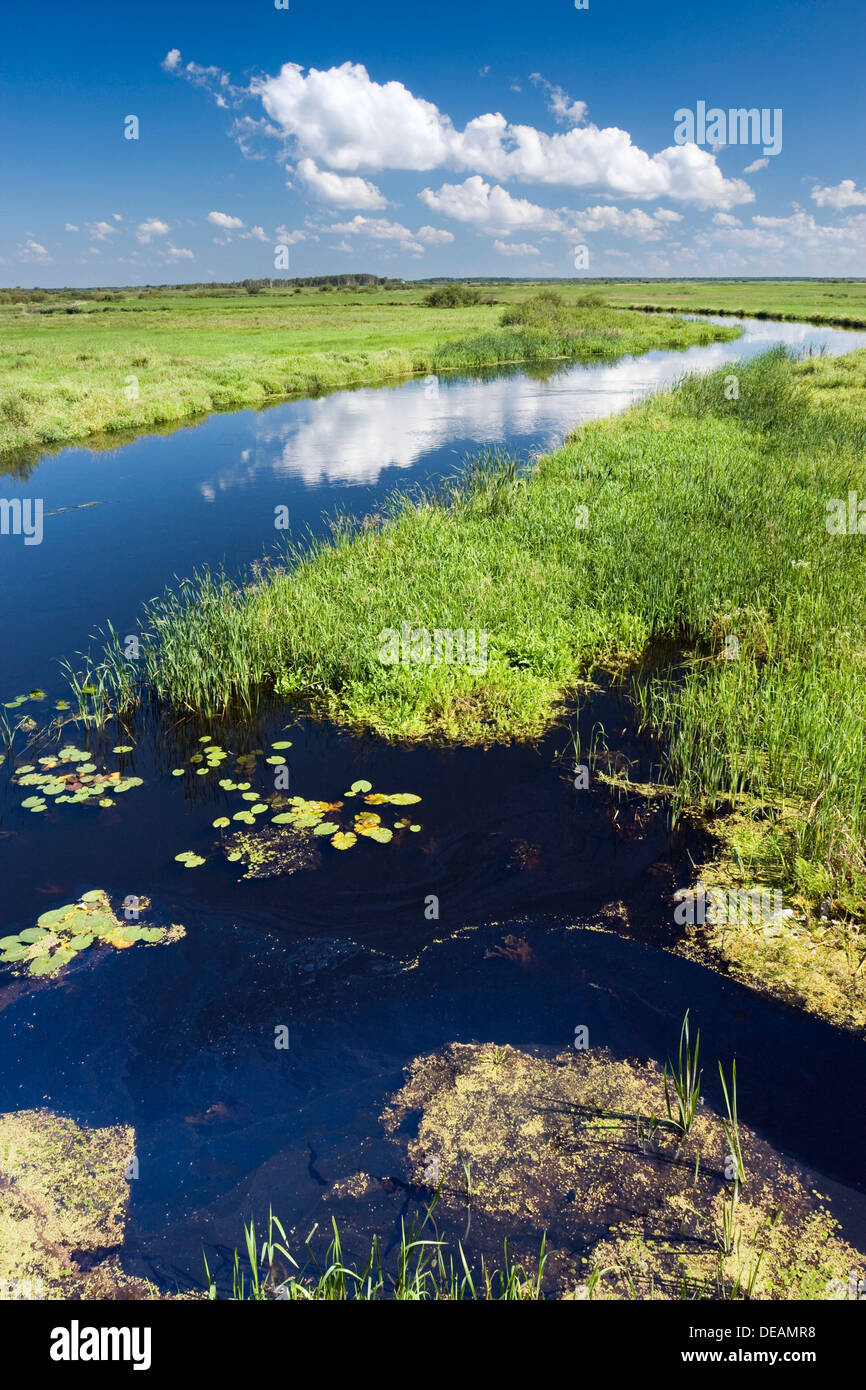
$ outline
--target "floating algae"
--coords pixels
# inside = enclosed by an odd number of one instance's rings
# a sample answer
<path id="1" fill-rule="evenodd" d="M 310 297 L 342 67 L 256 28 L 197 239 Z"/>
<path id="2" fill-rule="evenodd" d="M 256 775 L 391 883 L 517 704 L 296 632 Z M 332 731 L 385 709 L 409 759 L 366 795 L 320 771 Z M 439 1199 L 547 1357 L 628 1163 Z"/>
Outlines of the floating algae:
<path id="1" fill-rule="evenodd" d="M 150 1299 L 166 1297 L 148 1281 L 126 1274 L 120 1265 L 130 1188 L 126 1177 L 135 1149 L 135 1132 L 126 1125 L 91 1129 L 46 1109 L 0 1114 L 0 1289 L 4 1298 L 63 1300 Z"/>
<path id="2" fill-rule="evenodd" d="M 677 1133 L 667 1119 L 663 1072 L 656 1064 L 618 1059 L 604 1048 L 558 1054 L 545 1049 L 523 1050 L 506 1045 L 454 1043 L 440 1052 L 416 1058 L 382 1118 L 386 1132 L 401 1146 L 408 1142 L 409 1178 L 421 1187 L 437 1188 L 439 1211 L 462 1221 L 471 1205 L 474 1226 L 497 1243 L 503 1235 L 532 1249 L 539 1229 L 547 1230 L 551 1270 L 569 1298 L 617 1299 L 750 1298 L 777 1300 L 837 1299 L 852 1271 L 864 1269 L 864 1253 L 848 1243 L 805 1174 L 740 1120 L 738 1130 L 746 1173 L 742 1184 L 731 1180 L 730 1138 L 723 1117 L 702 1100 L 688 1136 Z M 411 1116 L 411 1138 L 403 1137 Z"/>

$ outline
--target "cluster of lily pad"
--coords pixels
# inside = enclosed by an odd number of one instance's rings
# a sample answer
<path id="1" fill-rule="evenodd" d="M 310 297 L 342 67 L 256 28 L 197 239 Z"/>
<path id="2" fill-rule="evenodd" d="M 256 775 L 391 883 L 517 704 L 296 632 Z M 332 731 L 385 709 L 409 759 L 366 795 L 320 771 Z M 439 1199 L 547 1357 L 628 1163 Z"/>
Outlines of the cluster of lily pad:
<path id="1" fill-rule="evenodd" d="M 191 756 L 190 762 L 197 775 L 205 775 L 211 771 L 218 770 L 223 762 L 229 757 L 228 753 L 218 745 L 214 743 L 212 737 L 204 734 L 199 740 L 202 745 L 202 749 Z M 176 777 L 184 776 L 186 768 L 180 767 L 172 770 L 172 775 Z"/>
<path id="2" fill-rule="evenodd" d="M 54 974 L 75 959 L 80 953 L 96 944 L 109 945 L 117 949 L 127 948 L 139 941 L 153 943 L 166 940 L 171 934 L 169 929 L 126 922 L 116 916 L 107 893 L 99 888 L 83 894 L 77 902 L 47 911 L 38 918 L 36 925 L 18 933 L 0 938 L 0 962 L 18 971 L 28 971 L 33 977 Z M 149 904 L 145 898 L 137 898 L 137 912 L 145 911 Z"/>
<path id="3" fill-rule="evenodd" d="M 279 793 L 263 793 L 256 790 L 249 779 L 255 775 L 256 759 L 264 754 L 261 749 L 243 755 L 231 755 L 214 742 L 208 734 L 198 739 L 202 749 L 191 756 L 189 769 L 201 776 L 220 769 L 229 756 L 233 756 L 241 778 L 226 776 L 219 779 L 219 788 L 228 793 L 237 793 L 244 804 L 236 811 L 218 816 L 211 824 L 221 832 L 232 828 L 233 824 L 248 827 L 267 824 L 262 818 L 270 815 L 270 825 L 329 838 L 331 845 L 338 850 L 347 850 L 363 837 L 383 844 L 391 841 L 396 831 L 419 832 L 422 826 L 405 817 L 397 818 L 391 826 L 384 824 L 380 812 L 369 808 L 389 805 L 409 807 L 422 799 L 413 793 L 373 793 L 371 782 L 364 780 L 355 781 L 340 801 L 309 800 L 299 796 L 286 797 Z M 271 743 L 271 753 L 264 757 L 265 763 L 276 768 L 286 763 L 285 751 L 293 746 L 290 740 L 283 739 Z M 198 868 L 206 862 L 206 857 L 193 850 L 182 850 L 174 858 L 186 868 Z M 345 819 L 344 801 L 362 796 L 366 808 Z M 244 851 L 233 839 L 224 847 L 229 862 L 236 862 L 244 857 Z M 173 777 L 184 776 L 188 769 L 180 766 L 172 770 Z"/>
<path id="4" fill-rule="evenodd" d="M 45 691 L 38 689 L 33 689 L 29 693 L 16 696 L 11 700 L 4 703 L 3 707 L 7 709 L 13 710 L 30 701 L 42 701 L 45 697 Z"/>
<path id="5" fill-rule="evenodd" d="M 296 796 L 287 799 L 288 809 L 271 817 L 271 825 L 289 827 L 298 832 L 310 832 L 315 836 L 329 838 L 331 845 L 338 850 L 347 850 L 357 843 L 360 836 L 384 844 L 391 841 L 395 832 L 406 829 L 417 833 L 422 827 L 405 817 L 398 818 L 392 826 L 384 825 L 381 813 L 368 809 L 356 812 L 346 821 L 345 801 L 361 796 L 366 807 L 391 805 L 406 806 L 420 802 L 420 796 L 412 793 L 389 793 L 373 792 L 370 781 L 360 780 L 353 783 L 342 799 L 334 802 L 308 799 Z M 247 824 L 255 824 L 256 816 L 272 809 L 262 802 L 234 815 L 232 819 Z M 216 828 L 226 828 L 230 823 L 226 816 L 213 821 Z M 228 859 L 233 860 L 241 857 L 237 850 L 229 850 Z M 241 794 L 255 797 L 254 792 Z"/>
<path id="6" fill-rule="evenodd" d="M 411 793 L 373 793 L 371 782 L 364 780 L 354 782 L 341 801 L 331 803 L 294 797 L 288 803 L 294 808 L 273 818 L 273 824 L 288 824 L 299 830 L 311 830 L 315 836 L 328 836 L 332 845 L 339 850 L 350 849 L 360 837 L 368 838 L 380 843 L 390 843 L 395 830 L 408 829 L 413 832 L 420 832 L 421 826 L 404 817 L 397 819 L 392 827 L 383 824 L 381 814 L 368 810 L 355 813 L 350 824 L 342 825 L 329 817 L 344 809 L 344 801 L 361 795 L 366 806 L 383 806 L 387 804 L 405 806 L 420 802 L 421 797 Z"/>
<path id="7" fill-rule="evenodd" d="M 48 808 L 49 798 L 56 807 L 63 804 L 97 804 L 102 807 L 111 807 L 115 805 L 114 797 L 142 784 L 142 779 L 134 776 L 125 776 L 118 770 L 109 772 L 99 769 L 87 751 L 68 745 L 61 748 L 56 754 L 39 757 L 35 764 L 25 764 L 15 769 L 14 780 L 19 786 L 39 789 L 22 800 L 22 808 L 38 814 Z M 112 751 L 118 755 L 133 751 L 131 745 L 118 745 Z"/>

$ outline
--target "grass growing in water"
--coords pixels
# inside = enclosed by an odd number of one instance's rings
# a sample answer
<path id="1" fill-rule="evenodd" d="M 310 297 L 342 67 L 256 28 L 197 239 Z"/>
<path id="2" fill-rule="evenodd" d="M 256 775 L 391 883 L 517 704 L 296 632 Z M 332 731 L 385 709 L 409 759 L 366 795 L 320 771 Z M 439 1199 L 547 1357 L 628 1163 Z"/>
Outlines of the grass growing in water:
<path id="1" fill-rule="evenodd" d="M 688 1135 L 691 1130 L 700 1095 L 702 1073 L 698 1066 L 700 1046 L 700 1030 L 697 1035 L 693 1049 L 690 1042 L 689 1013 L 687 1009 L 681 1029 L 676 1070 L 666 1061 L 664 1068 L 664 1090 L 668 1121 L 679 1134 Z M 670 1089 L 672 1085 L 676 1099 L 676 1114 L 672 1103 Z"/>
<path id="2" fill-rule="evenodd" d="M 294 552 L 290 566 L 243 590 L 215 575 L 201 575 L 148 610 L 143 672 L 159 693 L 180 707 L 215 713 L 235 699 L 248 702 L 268 683 L 345 723 L 408 739 L 433 735 L 479 741 L 539 735 L 579 679 L 601 665 L 632 671 L 631 686 L 643 722 L 662 736 L 665 780 L 674 786 L 676 811 L 747 809 L 756 834 L 748 868 L 813 900 L 828 899 L 843 913 L 859 915 L 866 890 L 866 688 L 862 637 L 863 537 L 827 533 L 827 500 L 865 493 L 866 354 L 797 364 L 777 351 L 738 368 L 739 399 L 727 399 L 726 370 L 683 382 L 679 389 L 617 417 L 585 426 L 534 470 L 492 455 L 436 498 L 395 498 L 386 522 L 373 530 L 340 525 L 331 541 Z M 442 662 L 382 664 L 379 635 L 406 622 L 414 628 L 487 632 L 486 669 Z M 640 668 L 644 654 L 661 642 L 685 654 L 674 669 Z M 736 659 L 726 659 L 729 637 L 736 637 Z"/>
<path id="3" fill-rule="evenodd" d="M 260 1245 L 254 1221 L 244 1228 L 247 1264 L 244 1269 L 237 1249 L 233 1260 L 232 1301 L 378 1301 L 386 1298 L 401 1301 L 536 1301 L 544 1298 L 541 1289 L 546 1260 L 546 1243 L 543 1238 L 535 1274 L 512 1262 L 505 1241 L 503 1269 L 491 1271 L 484 1260 L 474 1275 L 458 1242 L 457 1261 L 437 1235 L 423 1235 L 437 1203 L 435 1197 L 424 1217 L 407 1228 L 403 1219 L 393 1274 L 385 1270 L 377 1237 L 373 1237 L 368 1258 L 360 1269 L 345 1264 L 337 1221 L 332 1220 L 332 1238 L 321 1262 L 312 1245 L 317 1226 L 306 1237 L 307 1264 L 302 1270 L 289 1252 L 285 1229 L 270 1211 L 267 1232 Z M 218 1299 L 218 1291 L 205 1258 L 205 1268 L 210 1300 Z M 287 1264 L 298 1274 L 287 1272 Z"/>

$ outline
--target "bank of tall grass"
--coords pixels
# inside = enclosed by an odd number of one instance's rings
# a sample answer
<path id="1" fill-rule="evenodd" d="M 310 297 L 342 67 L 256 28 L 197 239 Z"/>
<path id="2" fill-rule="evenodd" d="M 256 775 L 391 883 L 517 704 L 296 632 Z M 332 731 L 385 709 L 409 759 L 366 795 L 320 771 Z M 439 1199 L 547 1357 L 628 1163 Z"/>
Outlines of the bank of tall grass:
<path id="1" fill-rule="evenodd" d="M 438 308 L 426 306 L 420 291 L 364 296 L 349 290 L 320 295 L 261 294 L 194 298 L 170 293 L 159 299 L 117 296 L 117 301 L 65 305 L 0 305 L 0 460 L 30 455 L 46 446 L 168 425 L 218 410 L 260 407 L 283 396 L 318 394 L 337 389 L 469 367 L 572 357 L 612 357 L 656 347 L 675 348 L 736 337 L 737 330 L 671 318 L 654 321 L 650 316 L 607 307 L 573 311 L 574 294 L 562 296 L 562 311 L 543 325 L 503 326 L 501 302 Z"/>
<path id="2" fill-rule="evenodd" d="M 145 672 L 157 691 L 180 709 L 217 713 L 234 699 L 251 702 L 264 685 L 304 701 L 332 718 L 399 738 L 435 736 L 478 741 L 537 736 L 581 678 L 604 666 L 626 672 L 645 724 L 661 737 L 664 779 L 674 786 L 677 806 L 718 810 L 747 802 L 764 825 L 760 850 L 776 878 L 860 912 L 866 881 L 866 648 L 862 621 L 866 536 L 827 533 L 827 499 L 866 494 L 866 353 L 798 364 L 775 352 L 738 369 L 739 399 L 728 399 L 730 369 L 694 380 L 621 416 L 586 426 L 534 468 L 491 455 L 436 497 L 397 498 L 380 524 L 338 526 L 331 541 L 294 552 L 287 565 L 243 591 L 214 575 L 201 576 L 149 608 Z M 487 632 L 487 668 L 474 672 L 465 665 L 381 663 L 381 633 L 406 623 L 413 628 Z M 648 652 L 675 652 L 664 665 L 646 664 Z"/>

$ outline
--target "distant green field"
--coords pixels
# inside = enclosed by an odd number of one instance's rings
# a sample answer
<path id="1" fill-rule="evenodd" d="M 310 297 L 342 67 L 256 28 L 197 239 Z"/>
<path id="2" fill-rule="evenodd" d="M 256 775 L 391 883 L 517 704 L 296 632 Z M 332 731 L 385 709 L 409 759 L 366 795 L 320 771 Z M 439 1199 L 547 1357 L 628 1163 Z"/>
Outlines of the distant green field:
<path id="1" fill-rule="evenodd" d="M 705 310 L 841 324 L 850 327 L 866 327 L 866 281 L 824 281 L 810 282 L 768 281 L 762 282 L 712 280 L 708 281 L 644 281 L 595 283 L 590 287 L 604 294 L 613 303 L 629 307 L 651 305 L 690 311 Z"/>
<path id="2" fill-rule="evenodd" d="M 422 303 L 430 285 L 411 286 L 403 290 L 273 291 L 252 295 L 245 292 L 125 291 L 95 297 L 53 296 L 38 303 L 0 303 L 0 457 L 108 433 L 149 428 L 221 409 L 253 407 L 292 393 L 310 394 L 407 375 L 480 365 L 582 355 L 610 357 L 660 346 L 683 347 L 722 335 L 709 325 L 657 320 L 618 309 L 587 308 L 565 334 L 515 331 L 499 324 L 507 306 L 532 294 L 532 285 L 484 286 L 483 295 L 495 302 L 455 308 L 428 308 Z M 588 293 L 586 284 L 558 286 L 570 306 Z"/>

